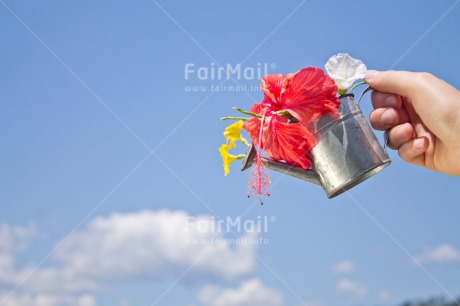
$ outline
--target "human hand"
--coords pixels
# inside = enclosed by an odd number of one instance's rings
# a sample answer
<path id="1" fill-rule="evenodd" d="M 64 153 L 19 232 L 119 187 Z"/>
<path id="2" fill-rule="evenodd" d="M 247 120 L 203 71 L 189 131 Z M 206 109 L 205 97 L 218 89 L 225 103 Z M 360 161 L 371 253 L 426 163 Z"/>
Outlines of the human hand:
<path id="1" fill-rule="evenodd" d="M 401 158 L 407 162 L 452 175 L 460 175 L 460 91 L 431 74 L 401 71 L 384 71 L 380 72 L 371 70 L 365 76 L 365 82 L 375 89 L 372 93 L 372 103 L 375 110 L 370 115 L 370 121 L 373 127 L 378 130 L 386 130 L 390 129 L 388 146 L 393 149 L 397 149 Z"/>

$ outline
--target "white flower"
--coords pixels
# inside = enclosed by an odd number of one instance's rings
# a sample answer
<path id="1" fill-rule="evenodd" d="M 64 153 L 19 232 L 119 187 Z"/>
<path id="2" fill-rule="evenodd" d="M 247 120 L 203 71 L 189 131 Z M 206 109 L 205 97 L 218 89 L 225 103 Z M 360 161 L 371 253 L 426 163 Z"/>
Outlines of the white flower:
<path id="1" fill-rule="evenodd" d="M 340 53 L 331 57 L 328 61 L 325 66 L 326 70 L 331 78 L 334 80 L 341 94 L 345 93 L 348 88 L 358 79 L 363 79 L 367 71 L 365 64 L 361 61 L 357 59 L 353 58 L 347 53 Z"/>

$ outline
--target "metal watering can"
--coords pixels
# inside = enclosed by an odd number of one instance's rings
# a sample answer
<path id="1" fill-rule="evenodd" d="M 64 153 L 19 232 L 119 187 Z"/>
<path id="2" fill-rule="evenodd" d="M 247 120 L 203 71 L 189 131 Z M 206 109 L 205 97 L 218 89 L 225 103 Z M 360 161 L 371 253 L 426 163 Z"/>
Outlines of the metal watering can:
<path id="1" fill-rule="evenodd" d="M 340 118 L 332 118 L 328 115 L 317 121 L 314 135 L 317 140 L 317 145 L 312 149 L 311 154 L 313 163 L 312 170 L 306 170 L 300 167 L 294 166 L 267 158 L 262 158 L 265 167 L 322 186 L 328 197 L 332 198 L 350 189 L 384 169 L 391 163 L 386 151 L 380 144 L 368 123 L 364 117 L 359 106 L 355 101 L 352 93 L 340 97 L 341 103 L 339 108 Z M 257 152 L 254 145 L 250 146 L 241 167 L 241 171 L 250 168 L 254 162 Z"/>

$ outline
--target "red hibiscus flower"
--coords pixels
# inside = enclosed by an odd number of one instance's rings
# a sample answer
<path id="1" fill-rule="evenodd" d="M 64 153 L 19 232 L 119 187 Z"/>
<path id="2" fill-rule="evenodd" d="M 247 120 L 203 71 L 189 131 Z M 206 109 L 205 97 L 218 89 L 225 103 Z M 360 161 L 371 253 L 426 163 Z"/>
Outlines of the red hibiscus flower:
<path id="1" fill-rule="evenodd" d="M 312 67 L 307 67 L 294 74 L 282 75 L 268 75 L 263 77 L 261 87 L 264 93 L 264 100 L 259 104 L 253 106 L 252 111 L 261 115 L 266 111 L 271 112 L 279 111 L 283 110 L 288 112 L 300 122 L 307 123 L 316 121 L 328 113 L 332 115 L 338 115 L 338 108 L 341 102 L 337 97 L 337 87 L 333 79 L 324 73 L 321 69 Z"/>
<path id="2" fill-rule="evenodd" d="M 327 114 L 334 116 L 339 115 L 338 108 L 341 102 L 337 97 L 337 88 L 334 81 L 320 69 L 312 67 L 307 67 L 294 74 L 282 75 L 268 75 L 262 78 L 262 89 L 264 93 L 264 100 L 259 104 L 252 106 L 251 111 L 264 117 L 262 138 L 259 143 L 259 136 L 261 123 L 260 119 L 252 118 L 244 125 L 244 129 L 249 133 L 254 143 L 260 145 L 267 155 L 276 160 L 283 160 L 288 164 L 300 166 L 305 169 L 310 168 L 311 162 L 308 156 L 312 148 L 316 145 L 316 141 L 306 126 Z"/>
<path id="3" fill-rule="evenodd" d="M 259 139 L 261 122 L 260 119 L 252 118 L 245 124 L 244 128 L 249 134 L 254 144 L 258 145 L 260 142 L 260 148 L 264 150 L 267 155 L 276 160 L 284 160 L 287 164 L 298 165 L 305 169 L 309 169 L 311 164 L 308 155 L 315 143 L 315 139 L 305 127 L 299 123 L 288 123 L 288 119 L 276 114 L 264 118 L 261 142 Z"/>

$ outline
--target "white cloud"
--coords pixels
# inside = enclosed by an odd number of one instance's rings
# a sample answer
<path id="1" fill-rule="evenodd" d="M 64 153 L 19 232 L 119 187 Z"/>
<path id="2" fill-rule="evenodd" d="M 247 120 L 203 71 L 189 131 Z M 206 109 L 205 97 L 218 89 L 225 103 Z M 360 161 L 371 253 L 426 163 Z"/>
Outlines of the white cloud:
<path id="1" fill-rule="evenodd" d="M 30 238 L 35 236 L 37 233 L 35 227 L 31 224 L 25 227 L 23 226 L 11 226 L 7 224 L 0 224 L 0 252 L 11 252 L 19 247 L 24 245 L 24 241 Z"/>
<path id="2" fill-rule="evenodd" d="M 250 233 L 239 235 L 240 240 L 232 243 L 224 239 L 226 233 L 215 227 L 218 221 L 207 215 L 193 217 L 182 211 L 161 210 L 157 211 L 146 210 L 133 213 L 115 213 L 108 216 L 95 218 L 84 228 L 74 233 L 62 243 L 45 267 L 38 266 L 31 264 L 18 267 L 15 258 L 17 252 L 21 251 L 36 234 L 34 227 L 15 227 L 0 223 L 0 289 L 0 298 L 8 298 L 4 301 L 0 300 L 1 306 L 45 306 L 92 306 L 96 304 L 93 295 L 109 284 L 106 280 L 130 281 L 134 280 L 147 281 L 162 280 L 177 276 L 188 270 L 183 280 L 224 282 L 238 279 L 251 273 L 256 266 L 255 253 L 257 233 Z M 276 293 L 256 282 L 247 282 L 235 293 L 244 293 L 256 286 L 264 294 L 277 298 Z M 223 295 L 228 295 L 231 291 L 217 291 L 216 299 Z M 6 290 L 14 288 L 19 287 L 10 296 Z"/>
<path id="3" fill-rule="evenodd" d="M 65 295 L 39 294 L 24 294 L 20 295 L 15 293 L 11 294 L 5 292 L 0 294 L 0 301 L 2 306 L 95 306 L 96 304 L 95 298 L 93 296 L 85 294 L 77 296 Z"/>
<path id="4" fill-rule="evenodd" d="M 306 302 L 301 305 L 303 306 L 323 306 L 325 305 L 324 302 L 320 301 L 313 301 L 309 302 Z"/>
<path id="5" fill-rule="evenodd" d="M 30 238 L 35 236 L 37 233 L 34 226 L 30 225 L 26 227 L 16 226 L 11 226 L 7 224 L 0 224 L 0 268 L 10 265 L 10 261 L 12 260 L 12 254 L 16 251 L 23 249 Z"/>
<path id="6" fill-rule="evenodd" d="M 21 288 L 29 292 L 44 293 L 71 293 L 92 292 L 100 290 L 101 287 L 96 280 L 91 279 L 87 277 L 82 277 L 66 267 L 38 268 L 35 266 L 30 266 L 15 272 L 13 277 L 10 279 L 10 283 L 14 284 L 21 284 Z"/>
<path id="7" fill-rule="evenodd" d="M 81 275 L 95 278 L 116 279 L 145 279 L 154 280 L 177 275 L 191 267 L 186 276 L 196 279 L 232 280 L 252 272 L 255 267 L 254 244 L 243 242 L 234 246 L 224 243 L 209 243 L 223 238 L 224 233 L 215 230 L 216 221 L 209 216 L 200 216 L 191 221 L 191 217 L 184 212 L 163 210 L 157 211 L 144 211 L 123 214 L 115 213 L 107 217 L 99 217 L 90 222 L 87 227 L 71 236 L 57 251 L 56 258 L 65 266 L 75 273 Z M 248 234 L 242 238 L 251 239 L 252 235 Z"/>
<path id="8" fill-rule="evenodd" d="M 213 286 L 207 286 L 202 289 L 197 297 L 202 306 L 278 306 L 283 305 L 283 299 L 280 293 L 275 289 L 266 286 L 258 279 L 254 278 L 243 282 L 237 289 L 223 289 Z"/>
<path id="9" fill-rule="evenodd" d="M 80 292 L 88 290 L 93 291 L 98 288 L 95 282 L 79 277 L 64 267 L 44 268 L 38 268 L 34 265 L 30 265 L 19 269 L 15 268 L 15 254 L 20 250 L 26 247 L 30 238 L 34 237 L 38 234 L 33 226 L 22 227 L 16 226 L 10 226 L 6 224 L 0 224 L 0 284 L 4 287 L 14 287 L 18 285 L 25 291 L 30 292 L 42 293 L 71 292 Z M 40 301 L 49 295 L 38 295 Z M 33 299 L 30 296 L 21 298 Z"/>
<path id="10" fill-rule="evenodd" d="M 0 272 L 1 270 L 0 277 L 0 284 L 10 282 L 8 281 L 12 278 L 13 270 L 14 259 L 11 253 L 0 250 Z"/>
<path id="11" fill-rule="evenodd" d="M 390 292 L 386 290 L 381 290 L 378 294 L 378 300 L 382 302 L 388 302 L 386 301 L 390 300 L 391 296 Z"/>
<path id="12" fill-rule="evenodd" d="M 344 296 L 352 298 L 361 298 L 366 296 L 367 294 L 367 288 L 362 285 L 359 284 L 348 279 L 343 279 L 338 282 L 337 287 L 336 289 L 338 293 Z"/>
<path id="13" fill-rule="evenodd" d="M 128 298 L 121 298 L 118 302 L 118 306 L 131 306 L 133 305 L 132 301 Z"/>
<path id="14" fill-rule="evenodd" d="M 351 261 L 347 260 L 343 260 L 343 261 L 337 263 L 332 267 L 332 271 L 337 274 L 349 274 L 355 272 L 356 268 L 356 265 Z"/>
<path id="15" fill-rule="evenodd" d="M 0 284 L 7 285 L 15 285 L 17 281 L 18 275 L 14 267 L 15 263 L 14 253 L 24 248 L 28 239 L 36 235 L 36 232 L 34 227 L 30 225 L 26 227 L 15 226 L 11 226 L 7 224 L 0 224 Z"/>
<path id="16" fill-rule="evenodd" d="M 424 250 L 421 254 L 415 257 L 415 261 L 420 263 L 423 262 L 451 263 L 460 262 L 460 250 L 456 250 L 452 245 L 448 244 L 443 244 L 435 248 L 428 248 Z"/>

